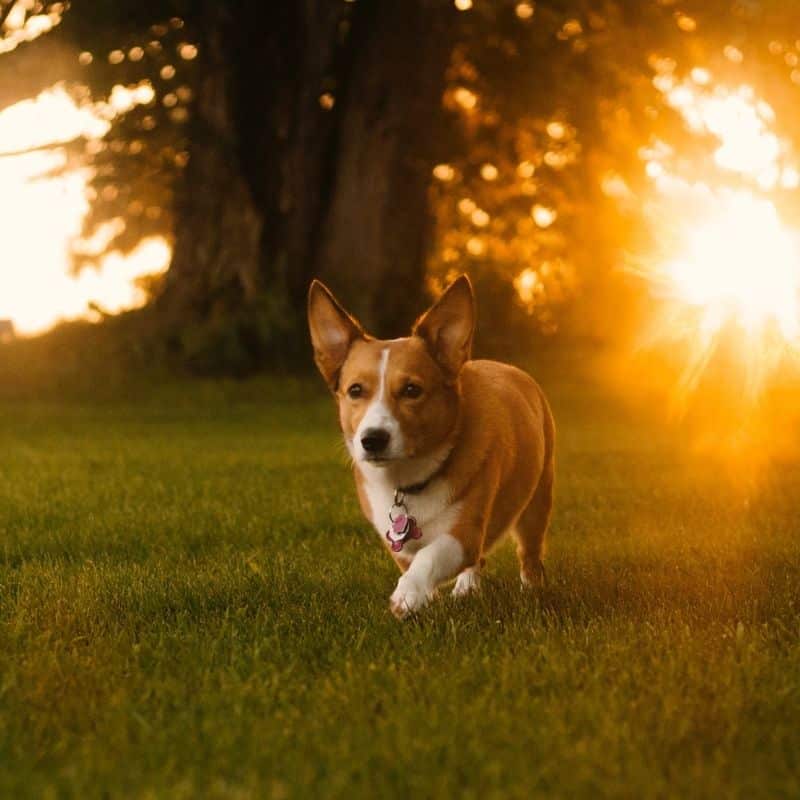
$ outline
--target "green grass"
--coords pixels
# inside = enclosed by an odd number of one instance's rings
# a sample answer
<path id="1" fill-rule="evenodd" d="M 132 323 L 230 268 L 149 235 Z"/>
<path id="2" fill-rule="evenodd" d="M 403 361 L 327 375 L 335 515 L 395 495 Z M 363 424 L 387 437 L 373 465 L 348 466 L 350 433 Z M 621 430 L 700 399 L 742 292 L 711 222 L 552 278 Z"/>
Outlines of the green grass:
<path id="1" fill-rule="evenodd" d="M 736 797 L 800 796 L 800 551 L 797 520 L 798 465 L 784 463 L 745 497 L 715 465 L 682 453 L 680 433 L 621 406 L 587 384 L 559 379 L 544 377 L 560 427 L 557 507 L 550 538 L 549 586 L 537 595 L 521 595 L 510 546 L 493 554 L 483 596 L 456 603 L 446 598 L 409 623 L 397 623 L 387 609 L 396 571 L 358 509 L 328 398 L 297 383 L 187 384 L 141 389 L 127 400 L 0 401 L 0 796 L 9 797 L 329 798 Z"/>

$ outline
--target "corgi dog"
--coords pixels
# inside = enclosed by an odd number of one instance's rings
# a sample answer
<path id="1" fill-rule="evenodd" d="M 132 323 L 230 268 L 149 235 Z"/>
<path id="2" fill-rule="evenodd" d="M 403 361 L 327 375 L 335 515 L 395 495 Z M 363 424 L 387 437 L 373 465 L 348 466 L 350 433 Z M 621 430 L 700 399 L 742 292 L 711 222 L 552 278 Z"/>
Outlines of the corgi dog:
<path id="1" fill-rule="evenodd" d="M 463 596 L 479 589 L 485 553 L 509 530 L 516 536 L 523 586 L 538 582 L 544 576 L 542 560 L 553 495 L 555 430 L 553 418 L 542 390 L 530 376 L 513 366 L 486 360 L 470 360 L 475 324 L 475 300 L 470 280 L 462 274 L 416 322 L 409 337 L 387 340 L 373 339 L 320 281 L 313 281 L 308 295 L 308 317 L 315 362 L 337 401 L 341 429 L 352 460 L 360 506 L 402 572 L 390 600 L 390 610 L 401 619 L 425 607 L 442 583 L 455 579 L 452 595 Z"/>

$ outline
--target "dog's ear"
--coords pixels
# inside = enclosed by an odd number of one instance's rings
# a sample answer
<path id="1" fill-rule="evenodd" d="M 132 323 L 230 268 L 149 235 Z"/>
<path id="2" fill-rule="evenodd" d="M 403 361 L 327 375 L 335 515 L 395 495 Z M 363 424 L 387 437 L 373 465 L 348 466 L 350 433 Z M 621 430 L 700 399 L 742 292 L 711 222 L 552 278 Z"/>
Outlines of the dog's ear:
<path id="1" fill-rule="evenodd" d="M 308 297 L 308 320 L 315 362 L 324 378 L 332 390 L 336 389 L 339 373 L 346 359 L 353 342 L 360 338 L 367 338 L 361 324 L 345 311 L 327 287 L 320 281 L 314 280 L 310 287 Z"/>
<path id="2" fill-rule="evenodd" d="M 415 323 L 412 333 L 424 339 L 433 355 L 446 374 L 452 379 L 456 378 L 464 364 L 471 356 L 476 314 L 474 296 L 471 283 L 466 275 L 460 275 L 445 291 L 436 303 Z"/>

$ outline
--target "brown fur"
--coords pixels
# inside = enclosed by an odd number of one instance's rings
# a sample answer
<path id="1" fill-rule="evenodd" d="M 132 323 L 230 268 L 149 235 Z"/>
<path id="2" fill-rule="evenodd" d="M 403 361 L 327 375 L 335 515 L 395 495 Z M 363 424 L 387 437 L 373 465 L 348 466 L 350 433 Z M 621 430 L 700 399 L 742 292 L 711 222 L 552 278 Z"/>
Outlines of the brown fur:
<path id="1" fill-rule="evenodd" d="M 526 578 L 531 581 L 540 577 L 545 535 L 551 510 L 554 466 L 554 425 L 550 411 L 541 389 L 528 375 L 511 366 L 489 361 L 473 361 L 466 364 L 461 373 L 463 419 L 470 421 L 464 424 L 448 468 L 454 499 L 465 498 L 465 513 L 453 533 L 463 544 L 469 565 L 475 564 L 507 530 L 515 528 L 518 539 L 521 567 Z"/>

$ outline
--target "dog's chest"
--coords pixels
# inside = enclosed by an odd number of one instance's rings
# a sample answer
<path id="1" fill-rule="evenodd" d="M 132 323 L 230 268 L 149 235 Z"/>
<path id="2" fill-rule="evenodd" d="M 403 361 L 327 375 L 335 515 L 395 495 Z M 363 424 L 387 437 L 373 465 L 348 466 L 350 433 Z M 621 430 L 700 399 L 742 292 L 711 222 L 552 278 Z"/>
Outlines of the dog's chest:
<path id="1" fill-rule="evenodd" d="M 449 534 L 457 518 L 461 503 L 450 503 L 450 488 L 445 481 L 439 480 L 419 494 L 406 495 L 403 501 L 409 515 L 415 519 L 422 536 L 418 539 L 409 538 L 404 542 L 398 556 L 411 560 L 417 552 L 443 534 Z M 386 545 L 386 534 L 391 524 L 389 515 L 394 503 L 396 487 L 380 481 L 369 482 L 365 480 L 363 487 L 371 510 L 370 520 Z"/>

